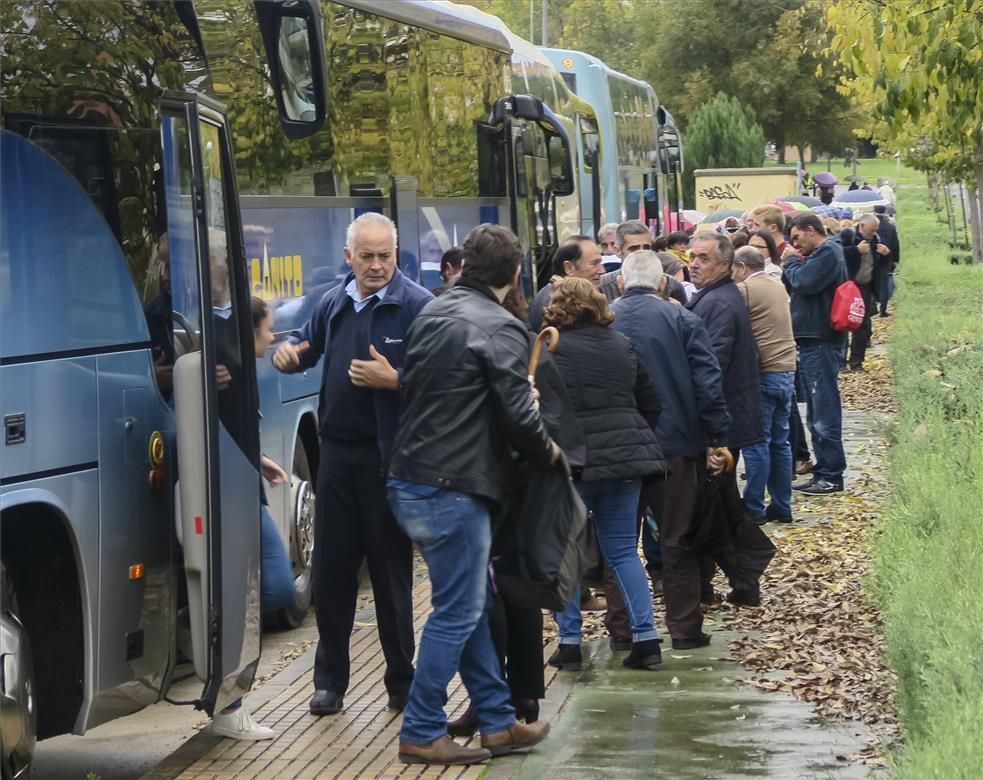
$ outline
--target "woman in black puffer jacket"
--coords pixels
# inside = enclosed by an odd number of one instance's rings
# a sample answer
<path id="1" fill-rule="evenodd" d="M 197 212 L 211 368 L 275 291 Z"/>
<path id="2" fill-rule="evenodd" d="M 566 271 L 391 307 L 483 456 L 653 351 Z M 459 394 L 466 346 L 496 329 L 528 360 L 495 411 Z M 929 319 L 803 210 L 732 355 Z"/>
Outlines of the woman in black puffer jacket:
<path id="1" fill-rule="evenodd" d="M 605 297 L 587 280 L 569 277 L 554 283 L 552 296 L 544 314 L 543 323 L 560 329 L 559 346 L 554 358 L 586 437 L 586 462 L 579 476 L 578 491 L 592 514 L 602 555 L 613 571 L 626 605 L 632 629 L 632 651 L 623 663 L 628 668 L 653 668 L 662 662 L 659 641 L 654 625 L 651 598 L 645 573 L 637 552 L 636 515 L 642 478 L 665 472 L 665 464 L 654 431 L 661 408 L 656 389 L 632 350 L 629 338 L 608 327 L 614 319 Z M 556 614 L 561 644 L 549 663 L 564 669 L 578 669 L 582 663 L 579 592 L 564 611 Z"/>

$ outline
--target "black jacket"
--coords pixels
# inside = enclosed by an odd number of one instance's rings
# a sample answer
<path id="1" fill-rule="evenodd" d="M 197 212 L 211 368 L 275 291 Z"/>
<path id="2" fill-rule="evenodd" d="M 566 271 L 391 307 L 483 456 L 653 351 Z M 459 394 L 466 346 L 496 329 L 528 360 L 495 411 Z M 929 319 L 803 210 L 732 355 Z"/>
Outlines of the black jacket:
<path id="1" fill-rule="evenodd" d="M 649 288 L 631 288 L 611 307 L 616 316 L 613 327 L 630 338 L 633 348 L 655 385 L 663 406 L 656 430 L 657 437 L 666 457 L 696 457 L 708 446 L 724 445 L 730 426 L 730 418 L 723 392 L 721 370 L 702 319 L 685 308 L 661 299 Z"/>
<path id="2" fill-rule="evenodd" d="M 409 330 L 402 390 L 402 408 L 389 472 L 398 479 L 439 486 L 484 497 L 502 506 L 510 494 L 512 471 L 511 446 L 535 466 L 549 466 L 552 445 L 539 414 L 533 405 L 528 378 L 529 339 L 524 325 L 501 306 L 489 288 L 462 277 L 454 287 L 426 305 Z"/>
<path id="3" fill-rule="evenodd" d="M 722 373 L 723 390 L 731 420 L 731 425 L 725 444 L 732 449 L 741 448 L 764 439 L 759 378 L 759 358 L 750 323 L 746 302 L 732 279 L 728 276 L 698 291 L 686 306 L 703 320 Z"/>
<path id="4" fill-rule="evenodd" d="M 665 462 L 654 431 L 661 411 L 661 403 L 654 385 L 632 349 L 630 339 L 610 328 L 591 323 L 561 331 L 558 348 L 553 355 L 583 429 L 586 442 L 586 462 L 580 476 L 583 481 L 638 479 L 666 472 Z"/>
<path id="5" fill-rule="evenodd" d="M 897 232 L 896 225 L 889 220 L 886 216 L 879 216 L 880 224 L 878 230 L 878 234 L 891 251 L 889 256 L 891 273 L 895 267 L 900 264 L 900 244 Z"/>
<path id="6" fill-rule="evenodd" d="M 790 291 L 793 330 L 796 340 L 821 340 L 836 344 L 843 344 L 844 334 L 833 330 L 830 321 L 830 310 L 836 288 L 848 278 L 841 245 L 829 238 L 804 258 L 790 257 L 783 266 L 783 276 L 787 280 Z"/>

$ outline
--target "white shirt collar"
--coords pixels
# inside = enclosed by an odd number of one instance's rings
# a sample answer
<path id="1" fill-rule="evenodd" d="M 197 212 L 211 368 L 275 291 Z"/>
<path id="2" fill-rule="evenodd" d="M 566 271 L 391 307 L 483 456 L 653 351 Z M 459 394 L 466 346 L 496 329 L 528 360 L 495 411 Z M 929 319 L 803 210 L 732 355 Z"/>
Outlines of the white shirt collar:
<path id="1" fill-rule="evenodd" d="M 354 278 L 346 285 L 345 289 L 348 296 L 352 299 L 354 308 L 356 312 L 360 312 L 374 296 L 381 302 L 385 296 L 388 289 L 388 284 L 374 293 L 362 299 L 358 289 L 356 281 Z"/>

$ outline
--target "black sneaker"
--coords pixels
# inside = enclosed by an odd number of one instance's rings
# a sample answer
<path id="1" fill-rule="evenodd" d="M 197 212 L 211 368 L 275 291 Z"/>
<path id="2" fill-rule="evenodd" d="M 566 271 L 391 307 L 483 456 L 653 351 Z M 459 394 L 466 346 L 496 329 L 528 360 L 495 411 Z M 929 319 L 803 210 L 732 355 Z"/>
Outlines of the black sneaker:
<path id="1" fill-rule="evenodd" d="M 744 516 L 745 521 L 758 526 L 764 525 L 765 523 L 769 522 L 769 518 L 765 515 L 755 514 L 748 512 Z"/>
<path id="2" fill-rule="evenodd" d="M 630 654 L 623 661 L 623 666 L 627 668 L 653 670 L 662 663 L 661 647 L 661 639 L 653 639 L 633 643 Z"/>
<path id="3" fill-rule="evenodd" d="M 702 632 L 698 637 L 692 638 L 672 638 L 672 650 L 687 650 L 700 648 L 709 646 L 711 642 L 711 635 Z"/>
<path id="4" fill-rule="evenodd" d="M 548 660 L 548 664 L 564 671 L 582 671 L 582 652 L 580 644 L 560 644 L 558 648 Z"/>
<path id="5" fill-rule="evenodd" d="M 801 485 L 793 485 L 793 489 L 801 493 L 812 495 L 826 495 L 843 491 L 843 486 L 842 482 L 836 483 L 824 479 L 816 478 L 807 484 Z"/>

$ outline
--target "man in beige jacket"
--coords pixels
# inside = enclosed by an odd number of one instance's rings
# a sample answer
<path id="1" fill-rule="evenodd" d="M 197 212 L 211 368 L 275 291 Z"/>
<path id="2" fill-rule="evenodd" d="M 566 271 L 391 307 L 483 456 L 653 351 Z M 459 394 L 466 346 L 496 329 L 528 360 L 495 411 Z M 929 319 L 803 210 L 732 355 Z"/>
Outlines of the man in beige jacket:
<path id="1" fill-rule="evenodd" d="M 748 514 L 758 522 L 791 522 L 792 453 L 789 443 L 789 418 L 793 396 L 796 361 L 796 347 L 793 335 L 788 295 L 782 282 L 765 272 L 765 258 L 757 249 L 747 246 L 737 250 L 732 275 L 748 307 L 752 331 L 759 353 L 760 382 L 765 438 L 762 442 L 745 447 L 743 453 L 747 475 L 747 482 L 743 498 Z M 770 497 L 770 504 L 765 509 L 764 494 L 766 486 Z"/>

